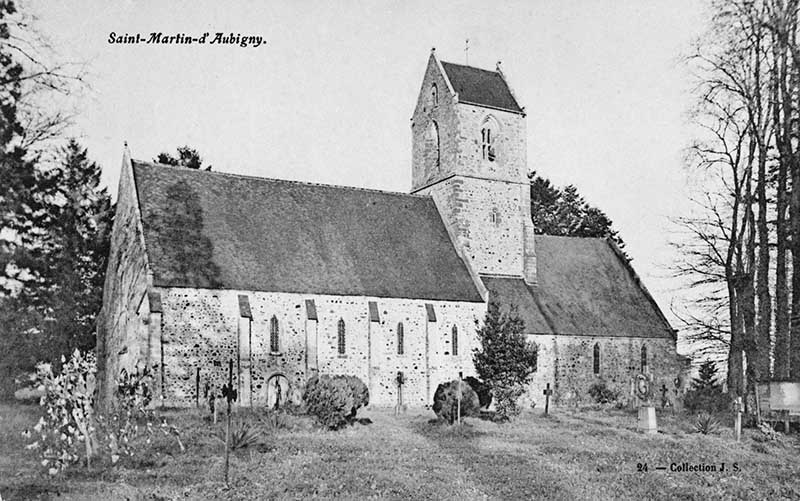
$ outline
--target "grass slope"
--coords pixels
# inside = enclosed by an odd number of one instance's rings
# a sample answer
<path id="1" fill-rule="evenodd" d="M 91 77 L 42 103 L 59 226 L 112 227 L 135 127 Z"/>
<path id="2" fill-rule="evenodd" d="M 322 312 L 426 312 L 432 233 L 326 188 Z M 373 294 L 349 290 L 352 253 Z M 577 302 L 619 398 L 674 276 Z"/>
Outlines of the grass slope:
<path id="1" fill-rule="evenodd" d="M 635 431 L 635 415 L 618 411 L 580 410 L 557 410 L 554 417 L 529 414 L 512 423 L 501 425 L 469 418 L 463 427 L 449 427 L 429 422 L 432 412 L 411 413 L 398 417 L 384 411 L 361 411 L 375 423 L 334 432 L 317 430 L 302 418 L 286 418 L 286 428 L 272 428 L 257 446 L 232 455 L 232 487 L 227 490 L 222 482 L 222 444 L 215 438 L 218 428 L 191 412 L 169 414 L 183 429 L 187 453 L 180 453 L 176 444 L 167 439 L 157 441 L 147 455 L 114 467 L 92 469 L 78 468 L 58 477 L 43 476 L 34 456 L 23 448 L 27 441 L 20 432 L 38 419 L 38 407 L 1 404 L 0 409 L 0 495 L 5 499 L 269 499 L 273 498 L 424 499 L 800 499 L 800 444 L 795 436 L 775 442 L 757 442 L 748 429 L 739 445 L 732 440 L 730 428 L 722 428 L 718 435 L 691 434 L 691 421 L 684 416 L 659 415 L 662 433 L 650 437 Z M 670 472 L 670 463 L 726 464 L 726 471 L 713 473 Z M 648 472 L 637 472 L 637 463 L 648 463 Z M 655 466 L 666 466 L 667 471 L 656 471 Z M 740 471 L 732 470 L 735 461 Z"/>

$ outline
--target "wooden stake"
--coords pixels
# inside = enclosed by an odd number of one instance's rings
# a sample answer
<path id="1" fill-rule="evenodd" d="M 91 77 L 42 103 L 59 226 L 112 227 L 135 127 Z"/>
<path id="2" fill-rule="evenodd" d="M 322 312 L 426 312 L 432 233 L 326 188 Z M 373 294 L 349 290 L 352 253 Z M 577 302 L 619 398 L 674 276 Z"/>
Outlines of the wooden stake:
<path id="1" fill-rule="evenodd" d="M 461 401 L 462 397 L 461 392 L 461 388 L 462 372 L 459 372 L 458 386 L 457 395 L 457 421 L 460 426 L 461 423 Z"/>
<path id="2" fill-rule="evenodd" d="M 231 407 L 232 402 L 236 400 L 237 396 L 237 393 L 232 384 L 233 364 L 233 360 L 229 359 L 229 375 L 228 384 L 223 389 L 223 395 L 227 402 L 227 416 L 226 423 L 225 446 L 225 460 L 224 475 L 226 487 L 229 487 L 229 456 Z"/>
<path id="3" fill-rule="evenodd" d="M 543 392 L 546 398 L 545 409 L 545 414 L 546 416 L 549 412 L 549 403 L 550 397 L 552 394 L 552 390 L 550 387 L 550 383 L 546 383 L 546 388 Z"/>
<path id="4" fill-rule="evenodd" d="M 736 415 L 735 418 L 735 437 L 737 442 L 740 442 L 741 434 L 741 428 L 742 402 L 742 398 L 741 396 L 736 399 L 735 406 Z"/>

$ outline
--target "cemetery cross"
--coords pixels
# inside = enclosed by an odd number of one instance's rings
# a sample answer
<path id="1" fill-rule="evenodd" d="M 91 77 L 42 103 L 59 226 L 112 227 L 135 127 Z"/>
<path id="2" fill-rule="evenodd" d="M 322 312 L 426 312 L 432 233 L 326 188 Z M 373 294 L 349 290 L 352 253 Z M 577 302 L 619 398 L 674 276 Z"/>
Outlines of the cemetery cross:
<path id="1" fill-rule="evenodd" d="M 550 387 L 550 383 L 547 383 L 546 386 L 545 390 L 543 390 L 543 394 L 544 394 L 546 400 L 545 403 L 545 415 L 547 415 L 549 411 L 549 405 L 550 397 L 553 393 L 551 388 Z"/>
<path id="2" fill-rule="evenodd" d="M 227 402 L 227 416 L 226 423 L 225 446 L 225 467 L 224 474 L 226 487 L 228 486 L 229 458 L 230 431 L 231 409 L 231 403 L 237 399 L 237 392 L 232 385 L 233 359 L 229 360 L 229 376 L 227 385 L 223 385 L 222 394 Z"/>

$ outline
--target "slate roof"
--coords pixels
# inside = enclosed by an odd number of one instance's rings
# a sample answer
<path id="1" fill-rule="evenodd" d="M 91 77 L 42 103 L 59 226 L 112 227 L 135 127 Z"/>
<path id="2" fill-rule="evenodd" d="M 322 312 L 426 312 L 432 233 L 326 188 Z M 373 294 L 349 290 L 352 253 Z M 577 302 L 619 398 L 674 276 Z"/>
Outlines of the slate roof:
<path id="1" fill-rule="evenodd" d="M 457 254 L 432 198 L 371 190 L 267 179 L 187 169 L 133 161 L 134 176 L 143 222 L 145 244 L 155 286 L 209 288 L 481 302 L 481 297 L 464 264 Z"/>
<path id="2" fill-rule="evenodd" d="M 503 77 L 498 72 L 441 61 L 442 66 L 454 90 L 460 96 L 458 101 L 510 111 L 516 113 L 523 113 L 522 109 L 517 102 Z"/>
<path id="3" fill-rule="evenodd" d="M 660 337 L 674 338 L 674 333 L 655 302 L 638 280 L 630 265 L 624 261 L 609 243 L 603 239 L 535 235 L 538 274 L 536 287 L 529 287 L 522 279 L 481 277 L 492 299 L 504 305 L 516 304 L 526 324 L 526 331 L 530 333 L 572 335 Z"/>

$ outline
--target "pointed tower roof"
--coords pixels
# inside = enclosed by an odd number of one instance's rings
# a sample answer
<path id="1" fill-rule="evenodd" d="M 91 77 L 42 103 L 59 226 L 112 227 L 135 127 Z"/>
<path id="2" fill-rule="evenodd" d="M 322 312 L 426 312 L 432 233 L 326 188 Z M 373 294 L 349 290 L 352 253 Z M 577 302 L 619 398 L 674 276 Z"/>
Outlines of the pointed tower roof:
<path id="1" fill-rule="evenodd" d="M 442 67 L 453 89 L 458 95 L 458 102 L 497 109 L 515 113 L 524 114 L 524 110 L 519 105 L 503 76 L 499 71 L 493 71 L 441 61 Z"/>

